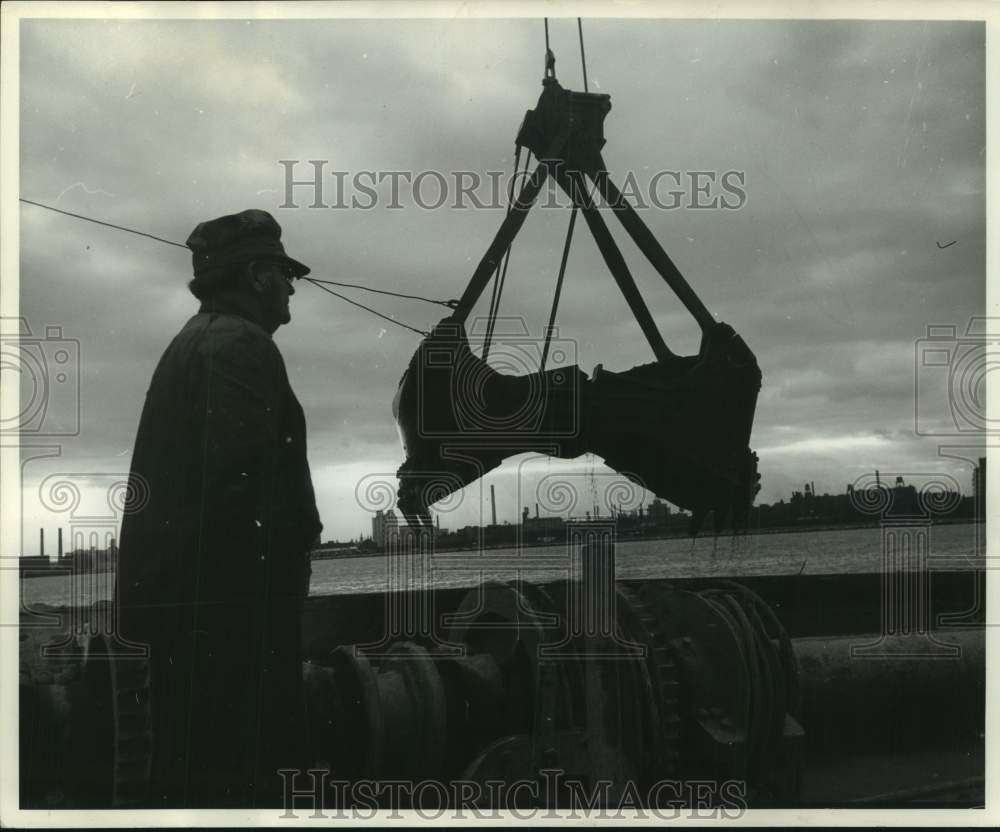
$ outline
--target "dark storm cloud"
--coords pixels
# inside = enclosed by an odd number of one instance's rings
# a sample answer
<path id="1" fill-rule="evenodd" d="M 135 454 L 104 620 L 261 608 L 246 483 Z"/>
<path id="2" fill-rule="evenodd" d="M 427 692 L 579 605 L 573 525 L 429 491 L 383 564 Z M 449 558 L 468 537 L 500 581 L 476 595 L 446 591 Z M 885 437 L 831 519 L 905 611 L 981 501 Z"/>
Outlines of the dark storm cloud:
<path id="1" fill-rule="evenodd" d="M 984 27 L 969 23 L 605 20 L 585 21 L 591 90 L 612 94 L 605 157 L 616 178 L 632 172 L 641 185 L 659 171 L 744 171 L 747 202 L 740 210 L 643 209 L 642 215 L 711 310 L 734 325 L 756 352 L 765 376 L 753 437 L 761 452 L 765 500 L 775 499 L 808 478 L 833 491 L 874 465 L 938 465 L 936 444 L 913 436 L 913 347 L 931 322 L 960 325 L 985 309 Z M 284 209 L 284 160 L 299 160 L 297 179 L 310 175 L 305 159 L 326 159 L 327 170 L 510 171 L 516 127 L 538 96 L 543 53 L 540 21 L 26 21 L 21 28 L 21 195 L 183 242 L 197 221 L 252 206 L 271 210 L 283 225 L 286 247 L 318 276 L 444 299 L 459 295 L 503 217 L 500 210 L 420 210 L 404 188 L 402 211 L 379 206 L 371 210 L 311 209 L 308 189 L 296 189 L 297 209 Z M 127 459 L 149 377 L 162 350 L 196 305 L 184 289 L 191 263 L 186 251 L 21 206 L 21 311 L 35 329 L 56 324 L 81 344 L 82 435 L 65 444 L 60 466 L 117 471 Z M 295 322 L 275 336 L 309 420 L 311 459 L 329 536 L 356 534 L 367 522 L 352 496 L 358 478 L 374 468 L 391 472 L 402 458 L 389 404 L 418 337 L 301 283 L 291 305 Z M 558 322 L 583 368 L 624 369 L 653 357 L 585 230 L 578 227 Z M 536 334 L 545 322 L 568 216 L 565 211 L 534 211 L 514 248 L 502 312 L 523 317 Z M 609 221 L 670 347 L 685 353 L 697 349 L 698 331 L 672 293 Z M 575 26 L 559 19 L 551 27 L 559 77 L 567 87 L 581 88 Z M 422 330 L 444 315 L 440 306 L 347 293 Z"/>

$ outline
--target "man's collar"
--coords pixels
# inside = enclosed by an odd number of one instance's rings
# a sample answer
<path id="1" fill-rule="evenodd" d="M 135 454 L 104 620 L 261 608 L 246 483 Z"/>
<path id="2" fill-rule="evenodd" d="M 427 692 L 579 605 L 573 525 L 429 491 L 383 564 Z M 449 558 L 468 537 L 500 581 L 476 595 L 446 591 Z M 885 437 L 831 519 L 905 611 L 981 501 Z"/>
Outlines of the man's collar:
<path id="1" fill-rule="evenodd" d="M 229 314 L 238 316 L 255 324 L 270 334 L 253 302 L 242 294 L 234 293 L 223 293 L 212 298 L 202 301 L 198 313 L 219 314 Z"/>

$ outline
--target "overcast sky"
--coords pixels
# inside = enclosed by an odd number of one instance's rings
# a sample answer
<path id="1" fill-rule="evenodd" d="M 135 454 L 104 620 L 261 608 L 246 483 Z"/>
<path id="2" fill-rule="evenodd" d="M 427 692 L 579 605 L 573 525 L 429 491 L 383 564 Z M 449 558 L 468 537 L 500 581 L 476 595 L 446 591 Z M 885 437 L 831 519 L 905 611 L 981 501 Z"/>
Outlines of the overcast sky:
<path id="1" fill-rule="evenodd" d="M 962 335 L 970 317 L 985 314 L 984 28 L 976 23 L 679 21 L 594 19 L 584 21 L 590 89 L 612 94 L 605 158 L 617 179 L 631 171 L 641 188 L 660 170 L 742 172 L 746 199 L 740 210 L 650 207 L 641 214 L 712 312 L 735 327 L 757 355 L 764 377 L 752 439 L 763 477 L 762 503 L 775 501 L 811 479 L 819 492 L 839 493 L 865 471 L 949 472 L 968 490 L 969 467 L 939 459 L 939 446 L 953 440 L 915 434 L 915 354 L 929 324 L 954 324 Z M 284 208 L 284 160 L 326 159 L 328 171 L 510 171 L 517 125 L 539 95 L 545 45 L 539 20 L 383 21 L 32 21 L 21 23 L 21 196 L 183 242 L 198 221 L 252 207 L 270 210 L 282 224 L 286 249 L 319 276 L 441 298 L 458 297 L 502 219 L 499 208 L 422 209 L 404 185 L 397 210 L 388 208 L 389 182 L 372 210 L 311 209 L 308 190 L 297 190 L 298 209 Z M 37 528 L 68 523 L 39 503 L 38 484 L 49 473 L 126 472 L 145 391 L 159 356 L 197 306 L 186 290 L 191 260 L 181 249 L 21 205 L 21 313 L 36 336 L 52 325 L 79 342 L 80 434 L 60 442 L 60 458 L 28 463 L 24 470 L 25 551 L 37 551 Z M 390 409 L 393 393 L 419 338 L 302 283 L 292 301 L 293 322 L 275 335 L 308 420 L 310 457 L 326 539 L 355 537 L 371 525 L 354 492 L 363 477 L 393 474 L 403 457 Z M 582 223 L 577 230 L 559 316 L 561 336 L 575 341 L 581 368 L 623 370 L 653 357 Z M 502 312 L 523 317 L 536 335 L 546 320 L 568 213 L 553 209 L 533 212 L 514 248 Z M 666 341 L 675 351 L 691 353 L 698 343 L 695 323 L 610 220 Z M 557 73 L 565 87 L 583 88 L 574 20 L 551 21 Z M 441 316 L 442 308 L 351 292 L 351 296 L 425 330 Z M 947 368 L 926 368 L 927 427 L 947 431 Z M 499 520 L 518 517 L 512 464 L 485 481 L 497 483 Z M 476 497 L 442 524 L 475 522 Z M 47 417 L 57 426 L 69 416 L 56 403 Z M 334 178 L 328 176 L 326 202 L 335 202 Z"/>

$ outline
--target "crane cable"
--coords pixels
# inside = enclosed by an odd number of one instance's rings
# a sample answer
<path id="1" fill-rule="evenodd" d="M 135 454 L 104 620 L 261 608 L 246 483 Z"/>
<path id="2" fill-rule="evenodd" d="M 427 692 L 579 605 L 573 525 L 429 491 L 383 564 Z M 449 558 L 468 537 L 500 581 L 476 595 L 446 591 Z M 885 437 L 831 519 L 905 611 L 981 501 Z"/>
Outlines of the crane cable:
<path id="1" fill-rule="evenodd" d="M 455 300 L 441 300 L 428 298 L 421 296 L 380 289 L 359 284 L 349 283 L 309 277 L 306 277 L 307 281 L 317 284 L 325 284 L 348 288 L 353 288 L 373 293 L 380 294 L 405 299 L 415 300 L 446 307 L 453 310 L 458 305 L 459 301 Z"/>
<path id="2" fill-rule="evenodd" d="M 555 322 L 563 284 L 578 209 L 575 205 L 572 209 L 564 245 L 562 257 L 548 323 L 545 332 L 545 337 L 540 365 L 540 371 L 544 372 L 550 347 L 551 340 L 555 327 Z"/>
<path id="3" fill-rule="evenodd" d="M 495 328 L 496 318 L 499 311 L 501 297 L 505 283 L 512 246 L 509 245 L 505 251 L 502 263 L 498 265 L 494 278 L 493 288 L 487 320 L 487 328 L 484 339 L 482 355 L 482 360 L 487 360 Z M 520 164 L 521 146 L 517 144 L 515 152 L 514 174 L 508 189 L 508 196 L 507 215 L 509 215 L 514 203 L 514 195 L 513 190 L 516 186 L 520 171 Z M 523 175 L 526 176 L 530 164 L 531 154 L 530 149 L 526 157 Z"/>
<path id="4" fill-rule="evenodd" d="M 308 277 L 303 278 L 324 291 L 353 305 L 379 317 L 422 336 L 427 337 L 430 332 L 410 326 L 349 298 Z"/>
<path id="5" fill-rule="evenodd" d="M 189 250 L 186 245 L 179 243 L 145 232 L 99 220 L 80 214 L 70 212 L 34 201 L 19 197 L 19 201 L 28 204 L 39 207 L 68 216 L 145 237 L 161 242 L 165 244 L 182 248 Z"/>
<path id="6" fill-rule="evenodd" d="M 578 208 L 574 204 L 568 226 L 548 324 L 545 330 L 545 337 L 539 371 L 544 371 L 546 364 L 552 337 L 573 235 Z M 494 278 L 481 359 L 487 360 L 495 329 L 495 325 L 505 281 L 512 247 L 508 246 L 503 259 L 502 264 L 498 264 Z M 550 47 L 548 17 L 543 18 L 545 41 L 545 78 L 555 79 L 555 57 Z M 590 92 L 587 78 L 584 41 L 582 27 L 582 18 L 577 18 L 584 92 Z M 514 175 L 508 193 L 508 215 L 513 203 L 513 188 L 518 179 L 521 145 L 516 145 L 514 168 Z M 524 174 L 527 174 L 531 155 L 530 150 L 525 162 Z"/>
<path id="7" fill-rule="evenodd" d="M 330 289 L 325 284 L 357 289 L 373 293 L 421 301 L 444 306 L 453 309 L 458 302 L 454 300 L 438 300 L 415 295 L 404 294 L 362 285 L 308 277 L 303 277 L 304 280 L 349 303 L 396 325 L 426 337 L 428 332 L 408 325 Z M 167 245 L 190 250 L 186 245 L 136 229 L 100 220 L 95 218 L 61 209 L 35 201 L 19 197 L 20 202 L 38 207 L 74 218 L 155 240 Z"/>
<path id="8" fill-rule="evenodd" d="M 578 211 L 578 207 L 574 204 L 572 209 L 564 243 L 564 247 L 548 322 L 545 332 L 545 337 L 540 365 L 540 371 L 544 372 L 546 365 L 552 337 L 555 329 L 555 323 L 576 220 Z M 589 91 L 588 87 L 582 26 L 582 19 L 577 17 L 583 80 L 585 93 Z M 548 22 L 546 17 L 545 24 L 547 64 L 550 56 L 548 33 Z M 554 66 L 554 55 L 551 60 Z"/>
<path id="9" fill-rule="evenodd" d="M 373 293 L 436 304 L 453 310 L 457 304 L 456 300 L 440 300 L 379 289 L 362 285 L 307 277 L 303 279 L 326 292 L 391 323 L 426 337 L 429 332 L 408 325 L 330 289 L 330 285 L 357 289 Z M 541 366 L 544 371 L 550 345 L 578 208 L 574 205 L 567 231 L 562 258 L 545 338 Z M 512 249 L 508 245 L 502 264 L 498 264 L 494 282 L 483 349 L 483 361 L 488 357 Z M 20 202 L 74 218 L 144 237 L 168 245 L 189 250 L 186 245 L 146 232 L 61 209 L 35 201 L 19 197 Z M 545 58 L 545 76 L 554 78 L 555 57 L 550 48 L 548 20 L 545 16 L 544 23 L 546 53 Z M 577 17 L 584 91 L 588 91 L 582 22 L 582 18 Z M 518 177 L 521 145 L 516 146 L 514 173 L 508 195 L 508 214 L 513 203 L 513 190 Z M 530 150 L 525 159 L 524 174 L 527 174 L 531 156 Z"/>

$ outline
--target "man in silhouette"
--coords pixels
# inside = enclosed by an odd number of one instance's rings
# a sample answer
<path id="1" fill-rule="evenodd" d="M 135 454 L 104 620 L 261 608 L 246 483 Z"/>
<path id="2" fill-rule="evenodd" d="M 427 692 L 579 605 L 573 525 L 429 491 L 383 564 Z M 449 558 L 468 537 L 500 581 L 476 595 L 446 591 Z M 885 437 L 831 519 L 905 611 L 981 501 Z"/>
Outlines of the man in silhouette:
<path id="1" fill-rule="evenodd" d="M 307 459 L 305 420 L 271 334 L 290 321 L 289 298 L 295 291 L 292 281 L 310 270 L 284 253 L 279 224 L 265 211 L 249 210 L 198 224 L 186 242 L 193 253 L 194 276 L 188 287 L 202 303 L 161 357 L 147 393 L 133 453 L 129 498 L 122 526 L 118 572 L 119 620 L 123 637 L 150 647 L 152 742 L 149 806 L 245 807 L 281 805 L 281 782 L 277 768 L 307 768 L 299 615 L 310 576 L 309 553 L 321 530 Z"/>

